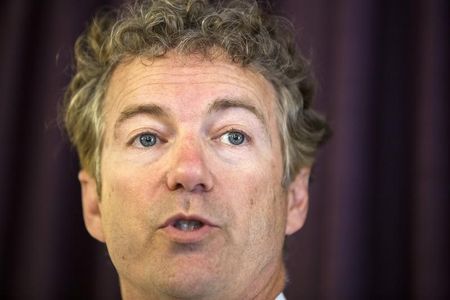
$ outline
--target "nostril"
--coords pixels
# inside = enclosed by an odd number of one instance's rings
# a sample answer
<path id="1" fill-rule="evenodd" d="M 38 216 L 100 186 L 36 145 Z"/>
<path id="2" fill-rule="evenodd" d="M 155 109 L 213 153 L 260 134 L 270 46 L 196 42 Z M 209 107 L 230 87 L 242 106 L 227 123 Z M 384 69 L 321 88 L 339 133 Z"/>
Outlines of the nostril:
<path id="1" fill-rule="evenodd" d="M 213 182 L 212 175 L 201 150 L 196 148 L 196 152 L 194 154 L 192 148 L 189 153 L 182 153 L 174 152 L 173 156 L 170 163 L 167 167 L 167 185 L 170 190 L 178 190 L 182 189 L 189 192 L 204 192 L 210 190 L 212 187 Z"/>
<path id="2" fill-rule="evenodd" d="M 176 185 L 175 183 L 174 190 L 178 190 L 183 188 L 183 185 L 181 183 L 177 183 Z"/>
<path id="3" fill-rule="evenodd" d="M 205 184 L 197 184 L 197 186 L 196 184 L 192 190 L 191 188 L 191 192 L 204 192 L 208 190 L 208 189 Z"/>
<path id="4" fill-rule="evenodd" d="M 207 184 L 196 182 L 191 182 L 187 180 L 182 181 L 182 183 L 180 179 L 180 182 L 172 182 L 172 185 L 169 180 L 168 185 L 169 189 L 174 191 L 179 190 L 185 190 L 190 192 L 195 193 L 205 192 L 209 190 Z"/>

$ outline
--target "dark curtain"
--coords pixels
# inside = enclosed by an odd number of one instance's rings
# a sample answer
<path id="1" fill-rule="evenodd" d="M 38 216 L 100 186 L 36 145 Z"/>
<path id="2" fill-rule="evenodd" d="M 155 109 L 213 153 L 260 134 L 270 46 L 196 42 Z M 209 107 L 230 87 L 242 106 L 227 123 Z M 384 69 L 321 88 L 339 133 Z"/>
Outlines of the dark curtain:
<path id="1" fill-rule="evenodd" d="M 273 9 L 291 17 L 298 30 L 299 45 L 312 60 L 319 84 L 316 108 L 327 116 L 334 130 L 334 137 L 320 152 L 314 172 L 308 221 L 301 231 L 288 239 L 286 258 L 290 278 L 285 293 L 289 299 L 447 299 L 449 275 L 448 246 L 449 176 L 448 155 L 448 88 L 449 46 L 448 5 L 446 0 L 391 1 L 387 0 L 319 0 L 313 1 L 273 0 Z M 117 276 L 103 246 L 92 239 L 85 230 L 82 219 L 79 187 L 76 177 L 78 166 L 76 155 L 57 125 L 57 115 L 63 92 L 72 72 L 70 66 L 73 43 L 99 6 L 116 5 L 120 0 L 42 1 L 11 0 L 0 3 L 0 299 L 119 299 Z"/>

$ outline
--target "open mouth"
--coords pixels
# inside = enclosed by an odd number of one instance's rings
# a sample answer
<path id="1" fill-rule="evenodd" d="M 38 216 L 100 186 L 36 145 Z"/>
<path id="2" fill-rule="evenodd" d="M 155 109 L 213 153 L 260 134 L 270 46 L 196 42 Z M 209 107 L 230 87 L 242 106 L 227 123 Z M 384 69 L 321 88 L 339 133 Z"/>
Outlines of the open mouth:
<path id="1" fill-rule="evenodd" d="M 197 220 L 193 220 L 179 219 L 174 222 L 172 226 L 179 230 L 184 231 L 193 231 L 198 230 L 204 226 L 205 224 L 202 222 Z"/>
<path id="2" fill-rule="evenodd" d="M 159 228 L 167 238 L 173 242 L 180 244 L 190 244 L 197 243 L 203 241 L 213 234 L 219 227 L 215 223 L 211 221 L 206 218 L 199 215 L 193 215 L 177 214 L 165 220 Z"/>

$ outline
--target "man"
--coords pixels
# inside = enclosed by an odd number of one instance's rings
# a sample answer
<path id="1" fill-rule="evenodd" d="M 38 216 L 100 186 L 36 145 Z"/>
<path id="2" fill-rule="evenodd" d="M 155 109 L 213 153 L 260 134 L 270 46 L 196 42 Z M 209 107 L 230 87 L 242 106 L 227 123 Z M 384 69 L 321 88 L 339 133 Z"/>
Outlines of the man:
<path id="1" fill-rule="evenodd" d="M 75 47 L 76 73 L 66 93 L 66 129 L 79 154 L 82 169 L 79 174 L 85 225 L 90 234 L 99 241 L 104 242 L 119 276 L 122 299 L 281 299 L 286 277 L 282 254 L 284 238 L 300 229 L 305 221 L 308 205 L 308 180 L 315 153 L 327 134 L 327 125 L 311 110 L 312 85 L 307 63 L 295 50 L 289 24 L 280 18 L 263 13 L 256 3 L 244 1 L 214 4 L 203 1 L 161 1 L 138 4 L 97 17 L 77 42 Z"/>

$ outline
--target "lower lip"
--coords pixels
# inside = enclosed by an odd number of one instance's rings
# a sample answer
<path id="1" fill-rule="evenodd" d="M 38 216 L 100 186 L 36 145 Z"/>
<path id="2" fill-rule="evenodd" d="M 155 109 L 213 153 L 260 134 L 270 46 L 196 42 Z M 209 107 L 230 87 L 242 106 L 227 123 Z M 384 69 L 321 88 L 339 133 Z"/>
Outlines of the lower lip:
<path id="1" fill-rule="evenodd" d="M 207 225 L 203 225 L 202 227 L 196 230 L 190 231 L 183 231 L 178 229 L 173 226 L 167 226 L 161 229 L 165 234 L 168 238 L 174 242 L 184 244 L 188 244 L 200 242 L 207 238 L 211 233 L 211 232 L 215 227 Z"/>

